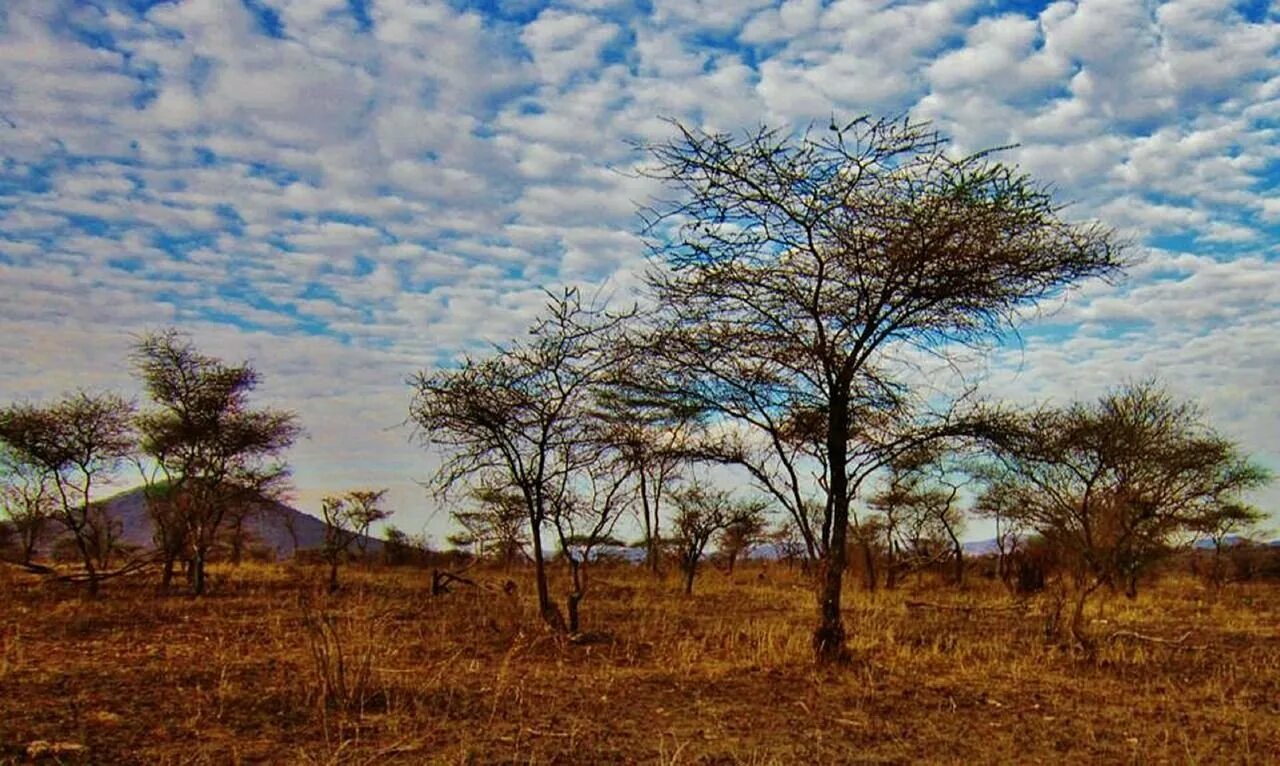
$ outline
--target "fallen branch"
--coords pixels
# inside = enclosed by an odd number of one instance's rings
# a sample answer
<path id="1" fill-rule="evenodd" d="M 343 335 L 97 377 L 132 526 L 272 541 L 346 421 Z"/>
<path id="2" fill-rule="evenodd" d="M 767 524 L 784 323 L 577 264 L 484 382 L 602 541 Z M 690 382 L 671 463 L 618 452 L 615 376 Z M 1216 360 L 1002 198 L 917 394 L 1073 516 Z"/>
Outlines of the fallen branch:
<path id="1" fill-rule="evenodd" d="M 454 583 L 459 583 L 471 586 L 476 588 L 476 582 L 465 577 L 458 573 L 441 570 L 433 570 L 431 592 L 433 596 L 438 596 L 449 592 L 449 586 Z"/>
<path id="2" fill-rule="evenodd" d="M 932 609 L 942 611 L 971 612 L 975 611 L 996 612 L 1019 611 L 1024 608 L 1020 605 L 993 606 L 950 604 L 913 600 L 907 600 L 904 605 L 909 609 Z"/>
<path id="3" fill-rule="evenodd" d="M 1191 651 L 1202 650 L 1208 648 L 1203 645 L 1189 645 L 1184 642 L 1193 634 L 1189 631 L 1176 639 L 1172 639 L 1149 635 L 1127 630 L 1119 630 L 1113 632 L 1106 637 L 1110 640 L 1127 639 L 1166 646 Z"/>
<path id="4" fill-rule="evenodd" d="M 52 567 L 31 562 L 21 562 L 5 559 L 0 559 L 0 563 L 7 564 L 24 570 L 29 573 L 51 578 L 56 581 L 75 584 L 81 584 L 93 581 L 101 581 L 137 573 L 158 560 L 158 554 L 157 555 L 132 560 L 119 569 L 105 572 L 96 572 L 91 575 L 87 572 L 80 572 L 64 574 Z"/>
<path id="5" fill-rule="evenodd" d="M 51 567 L 30 562 L 23 562 L 0 558 L 0 563 L 6 564 L 26 571 L 30 573 L 44 575 L 57 575 L 57 571 Z"/>

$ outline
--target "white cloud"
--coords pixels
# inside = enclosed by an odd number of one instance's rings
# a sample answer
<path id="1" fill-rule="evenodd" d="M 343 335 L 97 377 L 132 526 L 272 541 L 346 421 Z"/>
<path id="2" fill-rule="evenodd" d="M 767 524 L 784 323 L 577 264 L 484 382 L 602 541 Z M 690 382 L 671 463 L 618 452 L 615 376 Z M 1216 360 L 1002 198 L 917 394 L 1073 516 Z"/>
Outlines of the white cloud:
<path id="1" fill-rule="evenodd" d="M 108 2 L 98 7 L 48 0 L 13 0 L 0 10 L 0 283 L 23 300 L 0 302 L 0 385 L 14 396 L 39 396 L 80 382 L 130 387 L 123 356 L 129 333 L 177 321 L 213 352 L 261 363 L 272 400 L 300 409 L 312 435 L 293 455 L 304 497 L 354 484 L 393 485 L 412 529 L 425 521 L 428 504 L 412 480 L 426 474 L 428 456 L 380 427 L 401 421 L 407 400 L 404 376 L 479 344 L 518 335 L 544 302 L 540 287 L 585 280 L 633 297 L 642 251 L 633 210 L 654 188 L 624 172 L 640 159 L 628 142 L 668 137 L 667 116 L 717 130 L 900 110 L 935 122 L 963 152 L 1016 142 L 1003 157 L 1052 185 L 1071 216 L 1102 219 L 1133 238 L 1174 238 L 1191 253 L 1157 252 L 1120 287 L 1091 286 L 1047 321 L 1068 326 L 993 361 L 993 386 L 1010 394 L 1085 395 L 1130 374 L 1161 373 L 1184 393 L 1202 398 L 1225 428 L 1277 465 L 1276 315 L 1276 167 L 1280 160 L 1280 25 L 1273 17 L 1250 23 L 1228 2 L 1058 1 L 1034 15 L 966 0 L 872 1 L 575 0 L 544 9 L 504 4 L 504 19 L 441 0 L 378 0 L 369 4 L 371 25 L 363 30 L 342 0 L 270 0 L 283 26 L 283 39 L 266 37 L 243 4 L 188 0 L 156 5 L 144 17 Z"/>

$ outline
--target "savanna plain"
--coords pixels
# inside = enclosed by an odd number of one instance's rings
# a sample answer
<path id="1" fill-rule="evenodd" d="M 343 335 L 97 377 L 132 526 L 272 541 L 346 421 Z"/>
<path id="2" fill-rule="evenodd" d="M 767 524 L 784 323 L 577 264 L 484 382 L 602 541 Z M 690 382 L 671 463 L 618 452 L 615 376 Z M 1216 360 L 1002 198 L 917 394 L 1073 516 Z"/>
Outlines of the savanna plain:
<path id="1" fill-rule="evenodd" d="M 814 616 L 812 579 L 780 562 L 752 561 L 729 572 L 709 567 L 692 596 L 683 595 L 676 571 L 664 578 L 622 563 L 593 567 L 580 633 L 570 638 L 542 627 L 530 575 L 520 569 L 469 570 L 471 581 L 433 596 L 430 570 L 406 567 L 351 567 L 339 592 L 326 591 L 323 570 L 299 563 L 215 565 L 208 597 L 160 596 L 149 579 L 114 579 L 93 599 L 67 585 L 37 582 L 17 570 L 0 570 L 0 763 L 146 763 L 150 764 L 601 763 L 720 764 L 847 763 L 1276 763 L 1280 752 L 1280 589 L 1262 582 L 1213 586 L 1176 573 L 1140 590 L 1136 599 L 1107 594 L 1090 607 L 1097 650 L 1087 657 L 1044 638 L 1048 595 L 1015 598 L 997 581 L 972 576 L 963 589 L 917 578 L 894 590 L 847 588 L 845 610 L 851 660 L 831 666 L 815 666 L 810 640 Z"/>

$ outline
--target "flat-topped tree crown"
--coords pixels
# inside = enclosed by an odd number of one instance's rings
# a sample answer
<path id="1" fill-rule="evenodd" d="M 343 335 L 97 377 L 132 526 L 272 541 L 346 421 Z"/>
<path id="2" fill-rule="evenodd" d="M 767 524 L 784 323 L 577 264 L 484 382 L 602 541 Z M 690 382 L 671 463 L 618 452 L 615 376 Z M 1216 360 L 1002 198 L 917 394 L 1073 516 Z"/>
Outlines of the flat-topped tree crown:
<path id="1" fill-rule="evenodd" d="M 653 163 L 642 173 L 665 183 L 674 197 L 654 203 L 643 215 L 657 265 L 647 277 L 658 311 L 652 351 L 663 374 L 656 377 L 674 399 L 765 433 L 763 449 L 725 451 L 792 513 L 809 547 L 823 557 L 822 625 L 814 639 L 820 656 L 831 658 L 844 653 L 839 607 L 850 499 L 865 477 L 925 438 L 958 431 L 921 415 L 940 395 L 918 396 L 903 363 L 921 352 L 951 363 L 955 345 L 982 346 L 1013 326 L 1020 313 L 1088 278 L 1115 276 L 1123 267 L 1122 248 L 1106 226 L 1064 220 L 1047 187 L 995 159 L 992 151 L 955 156 L 944 137 L 924 123 L 864 118 L 798 134 L 768 126 L 743 136 L 707 132 L 676 123 L 674 139 L 647 147 Z M 815 502 L 824 508 L 820 525 L 812 525 L 807 508 Z M 816 464 L 820 477 L 811 481 L 807 467 Z"/>
<path id="2" fill-rule="evenodd" d="M 143 453 L 150 461 L 147 479 L 152 516 L 165 562 L 165 583 L 171 579 L 174 558 L 185 555 L 193 561 L 192 589 L 198 594 L 205 590 L 204 563 L 225 518 L 279 491 L 289 472 L 281 456 L 302 432 L 294 412 L 251 406 L 250 396 L 262 379 L 249 363 L 233 365 L 199 352 L 189 337 L 173 328 L 141 336 L 134 345 L 131 361 L 154 405 L 136 418 Z M 174 495 L 181 497 L 181 503 L 163 502 Z"/>

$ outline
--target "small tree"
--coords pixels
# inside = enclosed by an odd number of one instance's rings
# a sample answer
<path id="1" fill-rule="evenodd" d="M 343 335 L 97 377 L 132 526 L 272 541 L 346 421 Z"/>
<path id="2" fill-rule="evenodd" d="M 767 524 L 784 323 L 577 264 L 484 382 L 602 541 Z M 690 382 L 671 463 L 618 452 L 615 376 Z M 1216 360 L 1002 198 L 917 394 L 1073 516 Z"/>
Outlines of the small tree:
<path id="1" fill-rule="evenodd" d="M 323 520 L 326 526 L 322 552 L 329 566 L 328 588 L 331 593 L 339 589 L 338 570 L 340 563 L 350 555 L 352 544 L 367 540 L 372 525 L 391 516 L 392 512 L 380 506 L 388 490 L 354 490 L 339 496 L 325 496 L 321 504 Z"/>
<path id="2" fill-rule="evenodd" d="M 764 502 L 735 501 L 727 491 L 713 488 L 694 482 L 674 492 L 671 497 L 676 510 L 673 521 L 678 536 L 674 541 L 684 579 L 684 593 L 691 596 L 699 564 L 710 541 L 719 533 L 733 526 L 759 529 L 763 524 Z"/>
<path id="3" fill-rule="evenodd" d="M 132 357 L 136 370 L 155 406 L 137 417 L 142 451 L 148 460 L 143 474 L 150 496 L 164 496 L 149 508 L 163 513 L 152 518 L 165 536 L 166 573 L 172 570 L 171 552 L 181 547 L 189 552 L 192 592 L 198 595 L 206 591 L 205 564 L 228 514 L 262 502 L 280 491 L 289 471 L 279 457 L 301 433 L 295 414 L 280 410 L 250 408 L 249 396 L 260 382 L 260 375 L 247 363 L 233 366 L 198 352 L 188 337 L 172 329 L 143 336 L 135 345 Z"/>
<path id="4" fill-rule="evenodd" d="M 997 445 L 997 453 L 1009 473 L 996 484 L 1003 508 L 1037 531 L 1056 549 L 1069 574 L 1068 591 L 1064 596 L 1071 610 L 1065 626 L 1076 645 L 1092 649 L 1083 618 L 1088 597 L 1103 585 L 1132 584 L 1142 566 L 1164 555 L 1172 543 L 1183 541 L 1212 522 L 1225 506 L 1240 505 L 1239 495 L 1263 485 L 1271 478 L 1266 471 L 1240 454 L 1237 446 L 1205 425 L 1200 410 L 1191 404 L 1178 402 L 1150 381 L 1122 387 L 1091 404 L 1078 403 L 1061 410 L 1049 409 L 1031 413 Z"/>
<path id="5" fill-rule="evenodd" d="M 682 465 L 689 460 L 696 427 L 696 410 L 668 407 L 665 402 L 654 402 L 636 394 L 635 379 L 644 374 L 639 365 L 628 365 L 615 371 L 615 384 L 604 388 L 598 398 L 598 415 L 603 425 L 603 437 L 624 463 L 635 483 L 639 499 L 636 509 L 642 524 L 645 563 L 653 574 L 659 574 L 661 561 L 663 504 L 670 486 L 679 479 Z"/>
<path id="6" fill-rule="evenodd" d="M 1019 501 L 1015 484 L 1002 480 L 1001 474 L 989 475 L 986 469 L 978 470 L 976 478 L 985 485 L 973 507 L 974 514 L 981 518 L 987 518 L 993 521 L 995 535 L 994 540 L 997 552 L 996 575 L 1008 588 L 1017 589 L 1011 564 L 1025 547 L 1028 526 L 1018 505 Z"/>
<path id="7" fill-rule="evenodd" d="M 571 589 L 566 598 L 568 632 L 575 635 L 580 629 L 580 605 L 587 592 L 587 571 L 597 549 L 601 545 L 621 544 L 613 536 L 613 530 L 630 502 L 624 491 L 629 481 L 629 466 L 623 461 L 608 459 L 607 453 L 602 453 L 597 461 L 585 466 L 574 486 L 563 486 L 553 493 L 548 509 L 548 519 L 557 536 L 562 558 L 569 570 Z"/>
<path id="8" fill-rule="evenodd" d="M 424 442 L 442 447 L 448 456 L 433 478 L 441 495 L 478 478 L 488 481 L 499 475 L 501 483 L 520 493 L 527 517 L 540 613 L 549 626 L 565 630 L 565 619 L 550 597 L 542 541 L 543 532 L 556 505 L 568 507 L 585 471 L 600 460 L 602 448 L 594 404 L 602 386 L 610 380 L 613 368 L 619 363 L 617 333 L 630 314 L 616 314 L 583 303 L 577 291 L 570 288 L 549 302 L 546 315 L 532 327 L 528 341 L 497 348 L 493 354 L 483 359 L 465 358 L 458 368 L 416 376 L 412 382 L 416 390 L 409 414 Z"/>
<path id="9" fill-rule="evenodd" d="M 469 493 L 478 505 L 470 510 L 459 510 L 452 512 L 452 518 L 463 528 L 464 533 L 451 538 L 456 544 L 472 547 L 477 558 L 492 557 L 508 569 L 519 559 L 527 557 L 528 533 L 527 512 L 523 497 L 518 491 L 503 487 L 493 482 L 482 481 Z"/>
<path id="10" fill-rule="evenodd" d="M 1232 544 L 1238 545 L 1245 541 L 1241 539 L 1244 533 L 1266 517 L 1261 511 L 1251 506 L 1235 502 L 1227 502 L 1209 510 L 1198 523 L 1195 531 L 1210 541 L 1213 547 L 1213 560 L 1209 578 L 1215 587 L 1220 587 L 1226 578 L 1223 563 L 1223 550 Z"/>
<path id="11" fill-rule="evenodd" d="M 964 582 L 965 564 L 960 536 L 963 532 L 964 515 L 959 503 L 960 491 L 970 481 L 949 465 L 946 453 L 934 447 L 903 454 L 890 465 L 886 485 L 882 491 L 869 499 L 869 507 L 881 513 L 887 560 L 886 587 L 893 588 L 902 571 L 933 564 L 948 556 L 951 560 L 953 581 L 960 586 Z"/>
<path id="12" fill-rule="evenodd" d="M 19 542 L 22 563 L 32 563 L 38 543 L 55 514 L 57 506 L 54 489 L 48 472 L 20 456 L 15 452 L 0 445 L 0 479 L 4 480 L 0 488 L 0 506 Z"/>
<path id="13" fill-rule="evenodd" d="M 116 394 L 91 394 L 81 391 L 46 406 L 18 404 L 0 410 L 0 439 L 19 460 L 33 470 L 47 475 L 53 486 L 58 521 L 70 532 L 86 572 L 89 594 L 96 595 L 99 590 L 103 522 L 97 518 L 93 497 L 98 486 L 110 481 L 123 461 L 132 453 L 135 444 L 131 425 L 132 405 Z"/>
<path id="14" fill-rule="evenodd" d="M 766 526 L 763 514 L 735 517 L 717 534 L 716 543 L 718 551 L 724 556 L 727 566 L 728 572 L 732 573 L 739 558 L 749 553 L 752 548 L 764 539 Z"/>

